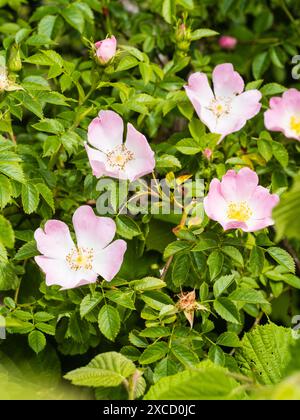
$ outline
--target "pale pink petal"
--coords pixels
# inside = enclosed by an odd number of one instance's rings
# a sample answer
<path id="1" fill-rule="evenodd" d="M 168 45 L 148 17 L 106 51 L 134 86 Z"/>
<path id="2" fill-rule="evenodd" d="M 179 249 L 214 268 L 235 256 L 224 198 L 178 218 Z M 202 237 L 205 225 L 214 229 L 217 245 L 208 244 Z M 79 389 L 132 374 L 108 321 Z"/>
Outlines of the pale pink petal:
<path id="1" fill-rule="evenodd" d="M 258 220 L 254 219 L 251 219 L 247 221 L 247 227 L 244 229 L 242 229 L 246 232 L 253 232 L 266 228 L 266 227 L 274 225 L 274 222 L 272 218 L 270 218 L 266 217 L 266 218 Z"/>
<path id="2" fill-rule="evenodd" d="M 125 168 L 125 172 L 129 180 L 133 181 L 147 174 L 152 172 L 155 166 L 155 162 L 154 153 L 151 148 L 145 136 L 135 129 L 132 124 L 129 123 L 127 127 L 127 136 L 125 144 L 126 148 L 133 153 L 133 159 L 126 164 Z"/>
<path id="3" fill-rule="evenodd" d="M 188 85 L 184 86 L 186 92 L 192 103 L 195 98 L 201 105 L 208 106 L 213 99 L 214 99 L 214 95 L 212 90 L 208 82 L 207 76 L 203 73 L 198 72 L 191 75 L 188 80 Z"/>
<path id="4" fill-rule="evenodd" d="M 208 195 L 204 199 L 204 209 L 208 217 L 212 219 L 221 223 L 226 220 L 227 205 L 222 195 L 221 188 L 221 184 L 219 180 L 215 178 L 211 181 Z"/>
<path id="5" fill-rule="evenodd" d="M 216 66 L 213 72 L 213 77 L 214 91 L 216 98 L 223 97 L 231 97 L 241 93 L 244 88 L 244 82 L 242 78 L 238 72 L 234 71 L 233 65 L 230 63 L 221 64 Z"/>
<path id="6" fill-rule="evenodd" d="M 127 246 L 126 242 L 123 240 L 116 240 L 96 255 L 93 264 L 93 270 L 103 277 L 107 281 L 111 281 L 116 275 L 119 271 L 123 262 L 124 254 L 126 250 Z"/>
<path id="7" fill-rule="evenodd" d="M 80 206 L 75 212 L 73 216 L 73 223 L 77 239 L 77 245 L 80 247 L 89 248 L 93 248 L 95 252 L 96 252 L 106 247 L 113 239 L 115 235 L 116 230 L 116 226 L 114 220 L 110 218 L 106 217 L 99 217 L 95 215 L 93 209 L 89 206 Z"/>
<path id="8" fill-rule="evenodd" d="M 237 96 L 233 100 L 231 104 L 231 110 L 234 115 L 239 115 L 248 120 L 254 117 L 260 110 L 261 106 L 260 101 L 262 94 L 257 90 L 248 90 Z"/>
<path id="9" fill-rule="evenodd" d="M 257 186 L 253 192 L 249 200 L 249 204 L 253 210 L 254 216 L 252 216 L 256 219 L 271 218 L 273 209 L 279 202 L 279 196 L 276 194 L 270 194 L 268 189 L 261 186 Z"/>
<path id="10" fill-rule="evenodd" d="M 245 222 L 235 221 L 228 221 L 226 222 L 220 223 L 225 231 L 227 230 L 234 229 L 242 229 L 243 231 L 247 231 L 247 225 Z"/>
<path id="11" fill-rule="evenodd" d="M 215 128 L 213 132 L 216 133 L 221 134 L 222 138 L 222 139 L 227 135 L 240 130 L 246 123 L 248 121 L 244 117 L 230 113 L 232 114 L 227 114 L 217 118 L 217 120 Z"/>
<path id="12" fill-rule="evenodd" d="M 49 258 L 42 256 L 35 257 L 35 261 L 46 275 L 46 282 L 47 286 L 58 285 L 62 287 L 62 289 L 68 289 L 72 288 L 77 287 L 83 284 L 94 283 L 97 279 L 97 275 L 94 271 L 81 270 L 77 271 L 71 270 L 66 260 Z"/>
<path id="13" fill-rule="evenodd" d="M 115 147 L 122 144 L 123 140 L 123 135 L 124 127 L 122 118 L 118 114 L 113 111 L 105 110 L 107 111 L 100 111 L 99 116 L 93 119 L 88 128 L 88 140 L 89 144 L 93 146 L 99 150 L 106 153 L 110 151 Z"/>
<path id="14" fill-rule="evenodd" d="M 74 243 L 71 237 L 70 232 L 68 226 L 64 223 L 60 221 L 56 220 L 49 220 L 45 225 L 44 229 L 38 228 L 35 232 L 34 237 L 36 241 L 38 250 L 44 255 L 48 257 L 55 258 L 59 258 L 63 259 L 70 251 L 74 247 Z"/>
<path id="15" fill-rule="evenodd" d="M 242 201 L 247 199 L 251 196 L 258 184 L 258 177 L 256 173 L 248 168 L 242 168 L 237 174 L 234 170 L 230 170 L 223 176 L 221 184 L 221 191 L 223 196 L 227 202 L 235 202 Z"/>

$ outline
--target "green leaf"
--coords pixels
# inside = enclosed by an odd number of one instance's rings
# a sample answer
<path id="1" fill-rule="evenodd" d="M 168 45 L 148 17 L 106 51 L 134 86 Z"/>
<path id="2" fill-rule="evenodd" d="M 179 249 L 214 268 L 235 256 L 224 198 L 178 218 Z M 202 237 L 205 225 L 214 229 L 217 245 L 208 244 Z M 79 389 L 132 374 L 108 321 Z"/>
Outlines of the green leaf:
<path id="1" fill-rule="evenodd" d="M 213 30 L 205 28 L 200 28 L 202 29 L 198 29 L 192 32 L 191 37 L 192 40 L 197 40 L 201 39 L 205 37 L 209 37 L 218 35 L 220 33 Z"/>
<path id="2" fill-rule="evenodd" d="M 153 338 L 157 338 L 166 337 L 171 335 L 171 331 L 169 327 L 165 327 L 160 326 L 156 327 L 151 327 L 144 329 L 146 330 L 141 331 L 140 336 L 142 337 Z"/>
<path id="3" fill-rule="evenodd" d="M 268 304 L 268 302 L 264 297 L 261 291 L 258 291 L 254 289 L 244 288 L 239 288 L 230 294 L 229 298 L 234 301 L 247 303 L 256 304 Z"/>
<path id="4" fill-rule="evenodd" d="M 133 301 L 134 292 L 132 291 L 112 290 L 108 290 L 110 291 L 106 291 L 105 296 L 110 300 L 116 303 L 121 306 L 123 306 L 130 309 L 135 310 L 134 299 Z"/>
<path id="5" fill-rule="evenodd" d="M 272 148 L 273 154 L 274 156 L 284 169 L 288 164 L 289 160 L 289 156 L 287 151 L 283 144 L 279 143 L 274 141 L 273 143 L 272 141 Z"/>
<path id="6" fill-rule="evenodd" d="M 0 175 L 0 209 L 3 209 L 10 201 L 12 193 L 12 189 L 11 184 L 9 180 L 6 176 L 2 175 Z"/>
<path id="7" fill-rule="evenodd" d="M 20 261 L 28 259 L 33 257 L 39 255 L 39 251 L 37 250 L 36 241 L 34 240 L 26 243 L 19 249 L 14 258 L 15 260 Z"/>
<path id="8" fill-rule="evenodd" d="M 84 16 L 80 8 L 76 3 L 71 3 L 73 4 L 69 4 L 66 8 L 62 8 L 61 13 L 63 17 L 73 28 L 77 30 L 81 33 L 83 32 L 85 24 L 85 21 Z"/>
<path id="9" fill-rule="evenodd" d="M 237 334 L 233 332 L 224 332 L 218 337 L 217 342 L 218 345 L 228 347 L 238 347 L 240 346 L 240 342 L 239 338 Z"/>
<path id="10" fill-rule="evenodd" d="M 145 277 L 144 279 L 131 281 L 130 284 L 136 291 L 144 291 L 155 290 L 160 289 L 166 286 L 166 283 L 162 280 L 158 278 L 152 277 Z"/>
<path id="11" fill-rule="evenodd" d="M 133 219 L 129 217 L 124 215 L 119 215 L 121 216 L 117 216 L 115 220 L 117 228 L 117 233 L 126 239 L 127 239 L 131 240 L 133 237 L 141 235 L 141 231 L 139 226 L 138 225 Z"/>
<path id="12" fill-rule="evenodd" d="M 46 339 L 43 333 L 35 330 L 31 332 L 30 333 L 28 337 L 28 343 L 29 345 L 36 354 L 40 353 L 45 347 L 46 345 Z"/>
<path id="13" fill-rule="evenodd" d="M 184 366 L 188 367 L 195 366 L 199 361 L 197 354 L 189 347 L 181 344 L 173 343 L 171 349 L 171 350 L 173 354 Z"/>
<path id="14" fill-rule="evenodd" d="M 88 314 L 100 303 L 102 299 L 102 295 L 100 293 L 96 292 L 93 295 L 89 294 L 84 297 L 80 304 L 80 314 L 81 318 L 82 318 Z"/>
<path id="15" fill-rule="evenodd" d="M 234 275 L 227 275 L 219 278 L 214 284 L 213 288 L 214 296 L 217 298 L 228 288 L 233 281 L 234 279 Z"/>
<path id="16" fill-rule="evenodd" d="M 227 321 L 235 324 L 239 324 L 240 322 L 240 318 L 238 310 L 234 303 L 229 299 L 227 298 L 221 297 L 216 300 L 215 300 L 213 305 L 215 310 L 223 319 Z"/>
<path id="17" fill-rule="evenodd" d="M 164 377 L 176 374 L 178 372 L 178 368 L 177 363 L 173 361 L 170 357 L 166 357 L 166 358 L 157 363 L 154 370 L 154 374 L 153 376 L 154 382 L 156 382 L 163 377 Z"/>
<path id="18" fill-rule="evenodd" d="M 181 251 L 185 250 L 190 247 L 190 244 L 188 242 L 180 241 L 174 241 L 176 242 L 171 242 L 165 249 L 163 256 L 163 259 L 166 260 L 171 256 Z"/>
<path id="19" fill-rule="evenodd" d="M 200 152 L 201 152 L 202 148 L 194 139 L 190 138 L 186 138 L 179 141 L 176 145 L 177 150 L 179 150 L 182 154 L 189 155 L 194 155 Z"/>
<path id="20" fill-rule="evenodd" d="M 222 269 L 224 261 L 224 257 L 222 253 L 218 250 L 214 250 L 209 256 L 207 260 L 207 264 L 209 267 L 209 271 L 211 280 L 214 280 L 220 273 Z"/>
<path id="21" fill-rule="evenodd" d="M 162 15 L 167 23 L 171 24 L 172 20 L 173 8 L 173 0 L 163 0 L 162 5 Z"/>
<path id="22" fill-rule="evenodd" d="M 263 52 L 259 54 L 255 56 L 255 57 L 252 64 L 252 71 L 255 78 L 256 79 L 260 79 L 261 77 L 265 72 L 268 68 L 270 64 L 270 58 L 268 54 L 268 52 Z"/>
<path id="23" fill-rule="evenodd" d="M 63 378 L 70 380 L 75 385 L 97 387 L 115 387 L 119 385 L 136 371 L 135 364 L 120 353 L 112 352 L 106 352 L 108 353 L 103 353 L 97 356 L 86 366 L 72 371 L 66 374 Z"/>
<path id="24" fill-rule="evenodd" d="M 250 255 L 249 264 L 249 269 L 252 275 L 256 276 L 260 275 L 263 269 L 264 265 L 264 259 L 265 261 L 264 255 L 264 251 L 260 248 L 256 246 L 254 246 L 251 251 Z"/>
<path id="25" fill-rule="evenodd" d="M 245 334 L 241 342 L 242 346 L 237 352 L 236 357 L 241 367 L 243 373 L 247 376 L 253 376 L 259 382 L 263 384 L 269 385 L 278 383 L 281 379 L 290 359 L 289 354 L 289 347 L 292 342 L 292 338 L 291 329 L 280 327 L 272 324 L 262 326 L 258 326 L 252 331 Z"/>
<path id="26" fill-rule="evenodd" d="M 140 364 L 150 364 L 156 361 L 161 359 L 165 356 L 168 351 L 168 347 L 166 343 L 164 342 L 157 342 L 150 345 L 146 348 L 142 354 L 139 359 Z"/>
<path id="27" fill-rule="evenodd" d="M 101 309 L 99 313 L 98 320 L 99 329 L 105 337 L 112 341 L 114 341 L 118 334 L 120 329 L 120 318 L 119 313 L 116 308 L 110 305 L 106 304 L 101 308 Z"/>
<path id="28" fill-rule="evenodd" d="M 244 262 L 243 261 L 243 257 L 239 250 L 236 248 L 232 246 L 222 246 L 222 252 L 226 254 L 226 255 L 230 257 L 230 259 L 237 263 L 238 265 L 243 266 Z"/>
<path id="29" fill-rule="evenodd" d="M 34 184 L 30 182 L 28 182 L 22 185 L 22 202 L 25 213 L 30 214 L 34 212 L 37 208 L 39 203 L 39 192 Z"/>
<path id="30" fill-rule="evenodd" d="M 55 208 L 53 194 L 51 190 L 47 187 L 47 185 L 40 183 L 36 184 L 36 186 L 39 193 L 43 198 L 49 206 L 53 212 L 53 213 L 55 212 Z"/>
<path id="31" fill-rule="evenodd" d="M 277 262 L 289 271 L 293 273 L 295 273 L 295 263 L 293 259 L 289 253 L 283 249 L 281 248 L 276 247 L 272 247 L 267 249 L 268 254 Z"/>
<path id="32" fill-rule="evenodd" d="M 137 66 L 139 63 L 139 62 L 134 56 L 130 55 L 127 55 L 121 59 L 116 69 L 116 71 L 124 71 L 132 68 Z"/>
<path id="33" fill-rule="evenodd" d="M 200 363 L 196 368 L 180 372 L 175 375 L 164 377 L 152 386 L 144 398 L 146 400 L 230 400 L 243 399 L 245 395 L 243 390 L 238 391 L 240 384 L 228 374 L 228 370 L 220 366 L 214 365 L 211 361 Z"/>
<path id="34" fill-rule="evenodd" d="M 63 133 L 64 131 L 64 127 L 58 120 L 54 119 L 46 118 L 48 119 L 44 119 L 37 123 L 32 125 L 32 127 L 39 131 L 55 134 Z"/>
<path id="35" fill-rule="evenodd" d="M 274 209 L 273 214 L 275 221 L 276 228 L 277 232 L 277 240 L 281 239 L 285 236 L 289 238 L 296 238 L 300 239 L 300 174 L 295 179 L 293 186 L 290 191 L 289 191 L 282 196 L 279 205 Z"/>
<path id="36" fill-rule="evenodd" d="M 176 255 L 174 261 L 172 268 L 172 280 L 174 284 L 174 285 L 178 287 L 184 285 L 189 275 L 191 263 L 190 258 L 188 254 L 182 254 L 180 255 Z"/>
<path id="37" fill-rule="evenodd" d="M 0 240 L 5 247 L 9 248 L 13 248 L 14 246 L 15 238 L 13 229 L 9 220 L 7 220 L 4 216 L 0 215 Z"/>

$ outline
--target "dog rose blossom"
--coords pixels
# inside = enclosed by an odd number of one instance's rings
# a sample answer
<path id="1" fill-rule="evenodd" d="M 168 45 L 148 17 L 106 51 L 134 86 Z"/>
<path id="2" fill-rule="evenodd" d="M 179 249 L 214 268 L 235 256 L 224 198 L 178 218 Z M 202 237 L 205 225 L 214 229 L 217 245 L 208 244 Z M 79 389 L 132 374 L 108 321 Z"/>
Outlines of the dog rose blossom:
<path id="1" fill-rule="evenodd" d="M 64 289 L 69 289 L 96 282 L 99 275 L 103 277 L 106 281 L 111 281 L 119 271 L 122 264 L 127 245 L 124 240 L 116 240 L 112 243 L 116 230 L 116 226 L 114 221 L 107 217 L 101 217 L 95 216 L 93 209 L 89 206 L 81 206 L 75 212 L 73 218 L 73 223 L 77 241 L 76 245 L 71 237 L 68 226 L 64 223 L 58 220 L 49 220 L 45 225 L 44 230 L 40 228 L 37 229 L 34 236 L 36 241 L 38 250 L 43 255 L 35 257 L 35 261 L 46 275 L 46 283 L 48 286 L 55 285 L 60 285 Z"/>
<path id="2" fill-rule="evenodd" d="M 192 103 L 201 121 L 209 128 L 210 132 L 220 134 L 222 139 L 229 134 L 238 131 L 245 125 L 247 121 L 255 116 L 259 111 L 261 107 L 260 100 L 262 95 L 258 90 L 254 89 L 243 92 L 244 88 L 244 82 L 241 76 L 234 69 L 231 63 L 224 63 L 226 64 L 217 65 L 214 70 L 212 75 L 214 91 L 210 88 L 206 74 L 198 72 L 191 75 L 185 88 L 187 95 Z"/>
<path id="3" fill-rule="evenodd" d="M 279 198 L 277 194 L 270 194 L 269 190 L 263 187 L 258 185 L 259 180 L 257 174 L 246 166 L 237 173 L 233 170 L 229 170 L 223 177 L 221 182 L 217 179 L 213 179 L 211 182 L 208 195 L 204 200 L 204 209 L 209 218 L 220 223 L 225 230 L 239 228 L 246 232 L 253 232 L 264 228 L 273 224 L 272 215 L 272 210 L 279 203 Z"/>
<path id="4" fill-rule="evenodd" d="M 289 138 L 293 138 L 300 141 L 300 92 L 296 89 L 292 88 L 283 93 L 282 97 L 274 97 L 270 99 L 270 109 L 264 113 L 264 118 L 265 126 L 268 130 L 273 131 L 278 131 L 283 132 L 285 136 Z"/>
<path id="5" fill-rule="evenodd" d="M 115 55 L 116 54 L 117 42 L 116 38 L 113 36 L 100 41 L 99 41 L 95 43 L 96 50 L 96 54 L 101 64 L 107 64 Z"/>
<path id="6" fill-rule="evenodd" d="M 88 144 L 86 144 L 86 149 L 93 173 L 98 178 L 104 175 L 120 179 L 133 181 L 153 171 L 155 164 L 154 153 L 151 149 L 144 135 L 135 129 L 132 124 L 128 123 L 126 140 L 123 144 L 123 137 L 124 127 L 122 118 L 116 113 L 112 111 L 100 111 L 99 115 L 90 124 L 88 130 Z"/>
<path id="7" fill-rule="evenodd" d="M 237 43 L 237 39 L 236 38 L 231 36 L 224 35 L 220 37 L 218 42 L 220 47 L 227 50 L 232 50 L 236 47 Z"/>

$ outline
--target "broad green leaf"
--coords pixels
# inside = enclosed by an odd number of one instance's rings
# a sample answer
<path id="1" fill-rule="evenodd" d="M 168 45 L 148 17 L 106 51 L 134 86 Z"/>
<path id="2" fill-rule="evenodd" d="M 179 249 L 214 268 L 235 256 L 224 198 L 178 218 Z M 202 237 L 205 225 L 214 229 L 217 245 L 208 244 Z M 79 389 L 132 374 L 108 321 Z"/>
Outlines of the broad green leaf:
<path id="1" fill-rule="evenodd" d="M 84 297 L 80 304 L 80 314 L 81 318 L 82 318 L 88 314 L 100 303 L 102 299 L 102 295 L 100 293 L 96 292 L 93 295 L 89 294 Z"/>
<path id="2" fill-rule="evenodd" d="M 258 304 L 268 304 L 268 302 L 264 297 L 261 291 L 255 290 L 256 289 L 243 288 L 239 288 L 230 294 L 229 298 L 234 301 L 247 303 Z"/>
<path id="3" fill-rule="evenodd" d="M 106 291 L 105 296 L 110 300 L 120 305 L 130 309 L 135 310 L 135 307 L 133 298 L 134 292 L 132 291 L 112 290 L 108 290 L 110 291 Z"/>
<path id="4" fill-rule="evenodd" d="M 239 390 L 240 384 L 234 379 L 230 377 L 228 370 L 220 366 L 215 365 L 211 362 L 202 362 L 195 368 L 186 370 L 175 375 L 162 378 L 154 385 L 150 389 L 144 398 L 146 400 L 229 400 L 244 399 L 245 395 L 243 389 Z"/>
<path id="5" fill-rule="evenodd" d="M 45 347 L 46 345 L 46 339 L 43 333 L 39 331 L 35 330 L 36 331 L 32 331 L 28 336 L 28 342 L 29 346 L 33 349 L 36 354 L 40 353 Z"/>
<path id="6" fill-rule="evenodd" d="M 239 324 L 240 322 L 240 318 L 238 310 L 234 303 L 229 299 L 227 298 L 221 297 L 216 300 L 215 300 L 213 305 L 215 310 L 223 319 L 227 321 L 235 324 Z"/>
<path id="7" fill-rule="evenodd" d="M 289 271 L 293 273 L 295 273 L 295 263 L 292 257 L 288 252 L 281 248 L 276 247 L 272 247 L 267 249 L 268 254 L 277 262 Z"/>
<path id="8" fill-rule="evenodd" d="M 5 247 L 9 248 L 13 248 L 14 246 L 15 238 L 13 229 L 9 220 L 7 220 L 4 216 L 0 215 L 0 240 Z"/>
<path id="9" fill-rule="evenodd" d="M 243 257 L 239 250 L 236 248 L 232 246 L 222 246 L 222 248 L 221 248 L 223 253 L 230 257 L 230 259 L 237 263 L 239 265 L 243 266 L 244 262 L 243 261 Z"/>
<path id="10" fill-rule="evenodd" d="M 163 280 L 153 277 L 146 277 L 140 280 L 135 280 L 130 282 L 130 286 L 134 286 L 132 287 L 137 291 L 157 290 L 162 288 L 166 286 L 166 284 Z"/>
<path id="11" fill-rule="evenodd" d="M 61 13 L 63 17 L 70 25 L 81 33 L 82 33 L 84 29 L 85 21 L 84 16 L 80 8 L 76 3 L 73 3 L 64 8 L 62 8 Z"/>
<path id="12" fill-rule="evenodd" d="M 31 258 L 35 256 L 39 255 L 39 251 L 37 250 L 36 241 L 34 240 L 24 244 L 17 252 L 14 258 L 15 260 L 19 261 Z"/>
<path id="13" fill-rule="evenodd" d="M 199 361 L 197 354 L 189 347 L 185 345 L 181 344 L 173 343 L 171 349 L 172 352 L 175 357 L 186 367 L 195 366 Z"/>
<path id="14" fill-rule="evenodd" d="M 172 270 L 172 280 L 175 286 L 180 287 L 178 286 L 183 286 L 188 278 L 190 271 L 191 261 L 189 255 L 184 253 L 185 254 L 176 255 L 173 263 Z"/>
<path id="15" fill-rule="evenodd" d="M 138 225 L 133 219 L 129 217 L 124 215 L 119 215 L 121 216 L 117 216 L 115 220 L 117 228 L 117 233 L 126 239 L 132 239 L 133 237 L 141 235 L 141 231 L 139 226 Z"/>
<path id="16" fill-rule="evenodd" d="M 264 265 L 264 259 L 265 259 L 264 255 L 264 251 L 260 248 L 256 246 L 254 246 L 251 251 L 250 256 L 249 263 L 249 267 L 250 271 L 253 276 L 257 276 L 260 275 L 263 269 Z"/>
<path id="17" fill-rule="evenodd" d="M 97 356 L 85 367 L 73 370 L 65 375 L 65 379 L 70 380 L 74 385 L 98 387 L 104 386 L 105 387 L 115 387 L 119 385 L 130 376 L 133 375 L 136 369 L 134 364 L 122 354 L 114 352 L 106 352 L 108 353 L 103 353 Z"/>
<path id="18" fill-rule="evenodd" d="M 263 384 L 269 385 L 278 383 L 281 379 L 290 359 L 289 354 L 289 347 L 293 340 L 292 338 L 291 329 L 280 327 L 273 324 L 266 325 L 257 327 L 252 331 L 245 334 L 241 342 L 242 347 L 237 350 L 236 358 L 241 367 L 243 373 L 248 376 L 253 376 L 259 382 Z"/>
<path id="19" fill-rule="evenodd" d="M 221 251 L 217 250 L 214 250 L 209 256 L 207 260 L 207 264 L 209 267 L 209 271 L 211 280 L 214 280 L 220 273 L 222 269 L 224 261 L 224 257 Z"/>
<path id="20" fill-rule="evenodd" d="M 25 213 L 30 214 L 34 212 L 37 208 L 39 203 L 39 192 L 37 188 L 34 184 L 30 182 L 26 182 L 26 183 L 22 185 L 22 202 Z"/>
<path id="21" fill-rule="evenodd" d="M 163 358 L 166 354 L 168 350 L 168 347 L 166 343 L 161 341 L 162 342 L 157 342 L 150 345 L 146 348 L 142 354 L 139 359 L 140 364 L 150 364 L 154 362 Z"/>
<path id="22" fill-rule="evenodd" d="M 214 284 L 213 288 L 214 296 L 217 298 L 230 286 L 234 279 L 234 275 L 227 275 L 219 278 Z"/>
<path id="23" fill-rule="evenodd" d="M 230 347 L 239 347 L 240 345 L 240 341 L 238 336 L 236 333 L 232 332 L 228 331 L 230 332 L 225 332 L 220 335 L 217 340 L 217 344 L 221 346 Z"/>
<path id="24" fill-rule="evenodd" d="M 110 305 L 106 304 L 101 308 L 101 309 L 99 313 L 98 320 L 99 329 L 105 337 L 112 341 L 114 341 L 119 332 L 120 328 L 120 318 L 118 310 L 114 307 Z"/>

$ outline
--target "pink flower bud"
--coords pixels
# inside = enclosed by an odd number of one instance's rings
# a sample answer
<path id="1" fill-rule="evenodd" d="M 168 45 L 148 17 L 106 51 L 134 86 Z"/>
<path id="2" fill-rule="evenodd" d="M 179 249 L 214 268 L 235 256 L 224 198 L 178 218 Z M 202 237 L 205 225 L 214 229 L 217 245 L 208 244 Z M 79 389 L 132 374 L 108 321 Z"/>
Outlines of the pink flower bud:
<path id="1" fill-rule="evenodd" d="M 96 42 L 95 44 L 96 50 L 96 54 L 101 64 L 105 64 L 109 62 L 115 55 L 116 54 L 117 42 L 116 38 L 113 35 L 111 38 L 107 38 L 101 41 Z"/>
<path id="2" fill-rule="evenodd" d="M 237 44 L 237 40 L 235 37 L 229 36 L 221 36 L 219 39 L 219 46 L 224 49 L 231 50 L 235 48 Z"/>
<path id="3" fill-rule="evenodd" d="M 212 151 L 211 149 L 207 148 L 203 151 L 203 156 L 208 160 L 210 160 L 211 157 L 213 152 Z"/>

